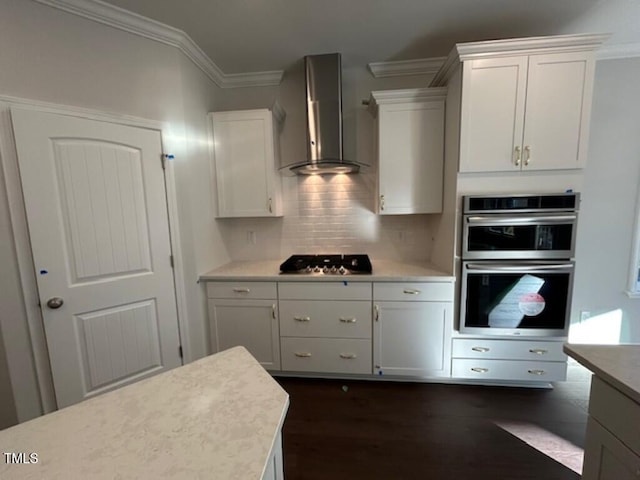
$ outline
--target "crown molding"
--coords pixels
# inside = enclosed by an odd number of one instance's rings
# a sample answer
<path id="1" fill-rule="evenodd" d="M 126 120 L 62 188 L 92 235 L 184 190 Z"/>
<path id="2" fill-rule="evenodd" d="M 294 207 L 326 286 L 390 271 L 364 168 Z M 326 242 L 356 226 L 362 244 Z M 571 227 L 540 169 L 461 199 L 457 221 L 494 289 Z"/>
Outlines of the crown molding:
<path id="1" fill-rule="evenodd" d="M 447 87 L 441 87 L 437 88 L 423 88 L 401 89 L 390 90 L 372 91 L 368 103 L 368 111 L 375 117 L 377 113 L 379 105 L 384 105 L 413 102 L 414 103 L 432 101 L 445 100 L 447 95 Z"/>
<path id="2" fill-rule="evenodd" d="M 573 34 L 569 35 L 561 35 L 498 40 L 462 43 L 456 44 L 444 62 L 441 69 L 435 75 L 430 86 L 441 86 L 446 84 L 460 62 L 477 59 L 490 58 L 513 55 L 526 55 L 544 52 L 551 53 L 586 51 L 596 51 L 609 38 L 611 34 Z"/>
<path id="3" fill-rule="evenodd" d="M 177 48 L 184 54 L 218 86 L 224 88 L 279 85 L 283 75 L 282 71 L 255 72 L 243 74 L 225 74 L 202 50 L 184 31 L 156 21 L 113 5 L 97 0 L 34 0 L 39 3 L 106 25 L 155 41 Z"/>
<path id="4" fill-rule="evenodd" d="M 611 45 L 605 44 L 601 49 L 596 52 L 596 59 L 601 60 L 622 59 L 640 57 L 640 42 L 636 43 L 613 44 Z"/>
<path id="5" fill-rule="evenodd" d="M 434 57 L 428 58 L 410 60 L 383 62 L 369 63 L 368 67 L 374 78 L 381 78 L 397 76 L 435 74 L 441 67 L 446 57 Z"/>
<path id="6" fill-rule="evenodd" d="M 457 50 L 460 61 L 503 55 L 509 55 L 515 52 L 522 54 L 529 54 L 538 52 L 543 48 L 547 53 L 574 51 L 596 50 L 609 38 L 609 34 L 574 34 L 570 35 L 562 35 L 534 37 L 463 43 L 457 44 L 454 50 Z"/>

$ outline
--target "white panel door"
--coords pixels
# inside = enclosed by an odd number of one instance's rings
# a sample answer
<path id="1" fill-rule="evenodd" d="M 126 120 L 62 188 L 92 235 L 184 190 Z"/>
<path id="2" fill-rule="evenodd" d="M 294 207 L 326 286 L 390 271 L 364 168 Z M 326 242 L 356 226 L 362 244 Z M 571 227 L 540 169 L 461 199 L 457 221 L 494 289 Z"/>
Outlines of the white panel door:
<path id="1" fill-rule="evenodd" d="M 164 177 L 161 161 L 161 140 L 159 132 L 150 130 L 42 112 L 14 109 L 12 116 L 38 288 L 58 408 L 63 407 L 100 393 L 180 365 L 178 328 Z M 61 299 L 63 303 L 56 306 L 56 299 Z"/>
<path id="2" fill-rule="evenodd" d="M 589 122 L 592 72 L 593 65 L 592 54 L 587 52 L 540 55 L 532 55 L 529 60 L 525 124 L 523 147 L 523 168 L 531 170 L 574 168 L 582 167 L 586 161 L 586 151 L 588 136 L 587 126 Z"/>
<path id="3" fill-rule="evenodd" d="M 527 76 L 527 56 L 522 56 L 475 60 L 464 62 L 461 119 L 461 133 L 460 172 L 483 172 L 517 170 L 521 168 L 517 155 L 516 148 L 520 149 L 522 140 Z"/>

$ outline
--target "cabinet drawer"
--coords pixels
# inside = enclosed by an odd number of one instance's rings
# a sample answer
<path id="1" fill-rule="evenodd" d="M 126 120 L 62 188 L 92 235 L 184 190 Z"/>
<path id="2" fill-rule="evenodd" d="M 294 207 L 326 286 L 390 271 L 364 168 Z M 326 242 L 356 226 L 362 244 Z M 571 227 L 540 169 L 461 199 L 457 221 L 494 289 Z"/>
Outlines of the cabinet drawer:
<path id="1" fill-rule="evenodd" d="M 372 309 L 370 301 L 345 301 L 307 300 L 281 300 L 280 305 L 280 332 L 282 336 L 297 337 L 323 337 L 346 338 L 371 338 L 372 322 Z"/>
<path id="2" fill-rule="evenodd" d="M 214 298 L 261 299 L 273 299 L 277 298 L 277 288 L 275 282 L 207 282 L 207 298 Z"/>
<path id="3" fill-rule="evenodd" d="M 281 349 L 282 369 L 288 371 L 358 374 L 372 374 L 371 341 L 362 339 L 342 339 L 286 337 L 281 339 Z"/>
<path id="4" fill-rule="evenodd" d="M 565 380 L 567 366 L 566 362 L 541 362 L 473 359 L 464 359 L 454 358 L 452 361 L 452 378 L 499 380 L 530 381 L 540 381 L 545 382 Z"/>
<path id="5" fill-rule="evenodd" d="M 406 283 L 374 283 L 373 288 L 373 297 L 375 301 L 437 301 L 452 302 L 454 294 L 453 283 L 447 282 L 432 282 Z"/>
<path id="6" fill-rule="evenodd" d="M 640 455 L 640 436 L 638 433 L 638 427 L 640 424 L 640 405 L 624 394 L 596 376 L 592 377 L 591 391 L 589 405 L 589 414 L 635 452 Z"/>
<path id="7" fill-rule="evenodd" d="M 512 340 L 478 339 L 454 338 L 452 348 L 452 356 L 460 358 L 474 358 L 541 361 L 566 361 L 566 356 L 562 351 L 562 342 L 550 342 L 540 341 L 536 342 Z"/>
<path id="8" fill-rule="evenodd" d="M 280 299 L 321 300 L 371 300 L 372 296 L 371 289 L 371 283 L 367 282 L 350 282 L 345 277 L 345 281 L 335 282 L 283 282 L 279 283 L 279 289 Z"/>

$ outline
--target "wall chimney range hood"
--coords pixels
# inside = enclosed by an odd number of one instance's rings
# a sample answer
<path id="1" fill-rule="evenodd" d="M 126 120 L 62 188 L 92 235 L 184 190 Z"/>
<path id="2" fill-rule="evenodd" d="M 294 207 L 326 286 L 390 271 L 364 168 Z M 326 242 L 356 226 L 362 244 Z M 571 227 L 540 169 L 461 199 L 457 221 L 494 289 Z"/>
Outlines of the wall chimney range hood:
<path id="1" fill-rule="evenodd" d="M 342 110 L 341 68 L 341 57 L 339 53 L 330 54 L 314 55 L 304 57 L 305 69 L 307 128 L 307 160 L 285 166 L 297 174 L 321 174 L 352 173 L 359 172 L 360 166 L 355 162 L 343 159 Z"/>

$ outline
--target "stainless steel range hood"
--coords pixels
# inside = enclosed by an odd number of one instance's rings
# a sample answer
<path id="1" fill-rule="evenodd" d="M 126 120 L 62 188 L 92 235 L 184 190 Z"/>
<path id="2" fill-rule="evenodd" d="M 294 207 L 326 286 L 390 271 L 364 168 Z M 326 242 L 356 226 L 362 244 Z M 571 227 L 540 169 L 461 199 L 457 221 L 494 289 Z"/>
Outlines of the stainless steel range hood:
<path id="1" fill-rule="evenodd" d="M 344 160 L 343 155 L 341 65 L 341 57 L 339 53 L 332 54 L 314 55 L 304 57 L 305 64 L 307 127 L 307 160 L 286 166 L 297 174 L 355 173 L 359 171 L 360 166 L 356 162 Z"/>

